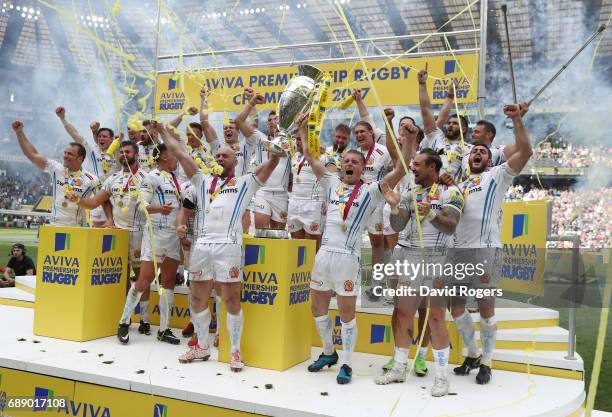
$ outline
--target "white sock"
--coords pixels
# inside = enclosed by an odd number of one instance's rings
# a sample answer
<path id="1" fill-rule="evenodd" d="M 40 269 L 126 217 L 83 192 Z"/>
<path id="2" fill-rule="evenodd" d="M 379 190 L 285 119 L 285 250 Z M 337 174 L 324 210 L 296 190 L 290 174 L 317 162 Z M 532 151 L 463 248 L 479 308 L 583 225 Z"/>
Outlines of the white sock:
<path id="1" fill-rule="evenodd" d="M 132 313 L 139 301 L 143 293 L 136 290 L 135 288 L 135 284 L 132 284 L 130 289 L 128 292 L 125 303 L 123 312 L 120 320 L 120 324 L 127 324 L 130 322 L 130 318 Z"/>
<path id="2" fill-rule="evenodd" d="M 450 348 L 446 346 L 446 348 L 438 350 L 432 348 L 435 365 L 436 376 L 444 378 L 447 378 L 448 370 L 448 365 Z"/>
<path id="3" fill-rule="evenodd" d="M 427 353 L 428 347 L 421 347 L 418 352 L 417 354 L 417 358 L 421 358 L 425 359 Z"/>
<path id="4" fill-rule="evenodd" d="M 241 309 L 238 315 L 233 315 L 228 312 L 227 315 L 227 324 L 230 337 L 231 347 L 231 352 L 238 351 L 240 350 L 240 344 L 243 326 L 243 312 Z"/>
<path id="5" fill-rule="evenodd" d="M 342 364 L 347 364 L 350 368 L 352 365 L 352 354 L 356 343 L 357 337 L 357 333 L 356 318 L 353 319 L 347 323 L 341 322 L 341 333 L 343 349 L 343 355 Z"/>
<path id="6" fill-rule="evenodd" d="M 163 331 L 169 328 L 169 318 L 171 314 L 173 308 L 174 296 L 174 289 L 164 289 L 160 298 L 160 323 L 159 330 Z"/>
<path id="7" fill-rule="evenodd" d="M 454 319 L 458 330 L 462 337 L 463 341 L 466 346 L 468 350 L 468 357 L 476 358 L 481 354 L 476 342 L 474 323 L 470 313 L 466 310 L 464 310 L 464 313 L 460 316 Z"/>
<path id="8" fill-rule="evenodd" d="M 334 353 L 335 349 L 332 340 L 332 321 L 328 314 L 323 316 L 315 317 L 315 321 L 317 329 L 322 341 L 323 349 L 323 353 L 326 355 L 330 355 Z"/>
<path id="9" fill-rule="evenodd" d="M 211 322 L 211 311 L 207 308 L 201 312 L 195 313 L 191 316 L 194 327 L 195 332 L 198 338 L 199 343 L 202 348 L 206 349 L 208 346 L 207 340 L 209 327 Z"/>
<path id="10" fill-rule="evenodd" d="M 497 333 L 497 328 L 495 316 L 491 316 L 493 317 L 487 319 L 480 317 L 480 333 L 483 352 L 482 356 L 481 363 L 486 365 L 490 367 Z"/>
<path id="11" fill-rule="evenodd" d="M 147 301 L 141 301 L 139 302 L 140 312 L 140 320 L 144 322 L 149 323 L 149 300 L 145 300 Z"/>
<path id="12" fill-rule="evenodd" d="M 400 365 L 403 366 L 407 363 L 409 350 L 408 348 L 403 348 L 395 346 L 394 351 L 394 358 L 396 365 Z"/>
<path id="13" fill-rule="evenodd" d="M 215 299 L 215 311 L 216 317 L 216 330 L 215 334 L 217 337 L 220 333 L 221 321 L 221 308 L 222 298 L 216 294 Z"/>

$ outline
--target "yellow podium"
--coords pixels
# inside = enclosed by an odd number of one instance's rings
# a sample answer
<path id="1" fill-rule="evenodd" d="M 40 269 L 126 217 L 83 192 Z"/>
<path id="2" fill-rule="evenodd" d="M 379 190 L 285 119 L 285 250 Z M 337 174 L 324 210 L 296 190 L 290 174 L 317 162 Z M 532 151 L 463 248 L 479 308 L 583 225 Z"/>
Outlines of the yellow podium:
<path id="1" fill-rule="evenodd" d="M 77 341 L 91 340 L 116 334 L 117 326 L 125 300 L 126 280 L 128 276 L 128 232 L 124 230 L 95 228 L 59 227 L 44 226 L 40 230 L 38 254 L 36 288 L 36 299 L 34 317 L 34 334 L 44 336 Z"/>
<path id="2" fill-rule="evenodd" d="M 309 286 L 316 248 L 314 240 L 291 240 L 247 238 L 244 241 L 244 265 L 241 298 L 244 315 L 244 328 L 241 343 L 241 351 L 244 362 L 248 366 L 278 370 L 284 370 L 311 358 L 311 332 L 310 291 Z M 226 324 L 226 309 L 222 307 L 221 322 L 219 361 L 229 362 L 230 356 L 229 348 L 230 344 Z"/>

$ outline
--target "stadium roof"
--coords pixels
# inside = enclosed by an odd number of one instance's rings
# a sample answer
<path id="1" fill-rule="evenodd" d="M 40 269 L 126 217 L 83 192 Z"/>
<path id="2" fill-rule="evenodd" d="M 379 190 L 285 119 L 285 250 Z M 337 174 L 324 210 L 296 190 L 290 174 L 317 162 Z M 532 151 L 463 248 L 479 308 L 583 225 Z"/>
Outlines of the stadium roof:
<path id="1" fill-rule="evenodd" d="M 350 34 L 331 1 L 323 0 L 252 0 L 175 0 L 166 2 L 161 21 L 160 55 L 209 51 L 210 55 L 187 61 L 186 65 L 203 67 L 246 65 L 350 57 L 357 55 L 351 42 L 334 45 L 333 41 L 350 41 Z M 123 9 L 115 16 L 111 13 L 112 2 L 89 2 L 82 0 L 56 0 L 51 9 L 35 1 L 0 0 L 0 67 L 12 68 L 16 65 L 28 67 L 46 67 L 61 71 L 100 72 L 101 64 L 98 44 L 86 32 L 92 30 L 99 40 L 120 48 L 125 53 L 134 55 L 133 69 L 145 72 L 152 70 L 155 56 L 157 1 L 122 2 Z M 489 58 L 505 62 L 506 45 L 500 8 L 502 3 L 507 3 L 513 55 L 517 63 L 543 60 L 553 63 L 567 59 L 598 26 L 607 21 L 612 11 L 612 0 L 558 0 L 550 1 L 526 0 L 490 0 L 488 22 Z M 338 0 L 353 31 L 358 39 L 423 34 L 433 32 L 471 3 L 471 8 L 444 27 L 444 31 L 462 31 L 479 29 L 479 2 L 470 0 Z M 443 37 L 433 37 L 419 45 L 420 37 L 361 42 L 362 53 L 369 55 L 389 55 L 401 53 L 412 48 L 415 53 L 447 50 Z M 478 48 L 478 32 L 470 32 L 448 36 L 448 43 L 453 50 Z M 125 74 L 124 62 L 111 52 L 108 56 L 108 66 L 115 75 Z M 598 59 L 608 62 L 612 52 L 612 36 L 606 36 L 600 46 Z M 303 47 L 277 48 L 254 52 L 244 51 L 249 48 L 282 46 L 308 43 Z M 172 69 L 176 61 L 162 61 L 161 69 Z M 217 52 L 238 49 L 230 54 Z"/>

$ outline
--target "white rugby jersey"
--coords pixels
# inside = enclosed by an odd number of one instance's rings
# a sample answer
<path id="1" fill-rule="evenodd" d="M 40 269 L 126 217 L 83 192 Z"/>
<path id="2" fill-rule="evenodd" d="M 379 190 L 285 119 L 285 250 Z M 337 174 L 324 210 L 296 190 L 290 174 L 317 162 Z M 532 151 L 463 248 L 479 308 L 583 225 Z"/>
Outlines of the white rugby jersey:
<path id="1" fill-rule="evenodd" d="M 44 171 L 51 175 L 53 183 L 53 203 L 51 224 L 58 226 L 87 226 L 85 210 L 78 206 L 78 204 L 71 202 L 66 198 L 65 187 L 72 187 L 68 194 L 75 194 L 82 198 L 90 196 L 95 193 L 100 184 L 97 178 L 89 172 L 85 171 L 70 172 L 59 162 L 48 158 Z"/>
<path id="2" fill-rule="evenodd" d="M 357 185 L 348 185 L 342 182 L 336 174 L 326 172 L 319 182 L 326 196 L 327 212 L 321 247 L 333 251 L 361 256 L 362 234 L 372 213 L 384 199 L 379 187 L 379 182 L 374 182 L 367 184 L 362 183 L 356 196 L 352 203 L 345 222 L 342 217 L 340 209 L 348 204 L 352 192 Z"/>
<path id="3" fill-rule="evenodd" d="M 146 175 L 140 168 L 135 173 L 122 171 L 113 174 L 106 179 L 102 185 L 102 189 L 109 193 L 112 206 L 112 210 L 114 223 L 118 228 L 132 231 L 141 230 L 146 218 L 143 212 L 144 208 L 140 203 L 140 187 Z"/>
<path id="4" fill-rule="evenodd" d="M 97 144 L 94 148 L 86 139 L 83 144 L 87 152 L 87 156 L 83 164 L 86 170 L 90 172 L 99 179 L 99 181 L 103 183 L 110 175 L 121 170 L 121 168 L 114 157 L 108 156 L 105 151 L 101 151 Z"/>
<path id="5" fill-rule="evenodd" d="M 454 179 L 455 183 L 461 183 L 463 162 L 465 153 L 466 143 L 464 143 L 462 147 L 460 139 L 453 141 L 447 139 L 444 133 L 441 129 L 437 128 L 435 130 L 425 136 L 419 146 L 419 151 L 428 148 L 438 152 L 442 151 L 441 157 L 443 164 L 440 175 L 447 173 Z"/>
<path id="6" fill-rule="evenodd" d="M 505 162 L 504 163 L 478 175 L 471 175 L 469 179 L 459 185 L 460 189 L 465 197 L 465 203 L 464 214 L 455 231 L 455 248 L 479 248 L 502 247 L 501 240 L 501 231 L 502 213 L 501 206 L 506 192 L 511 185 L 516 174 Z"/>
<path id="7" fill-rule="evenodd" d="M 174 208 L 167 216 L 160 213 L 149 214 L 150 220 L 153 228 L 174 230 L 176 227 L 176 218 L 181 202 L 181 188 L 178 179 L 174 173 L 168 172 L 156 168 L 147 174 L 141 183 L 140 191 L 142 199 L 149 205 L 163 206 L 169 203 Z M 149 227 L 148 223 L 145 227 Z"/>
<path id="8" fill-rule="evenodd" d="M 153 158 L 153 152 L 157 145 L 158 144 L 150 144 L 145 146 L 141 145 L 138 145 L 139 150 L 137 159 L 140 169 L 147 173 L 151 171 L 157 167 L 157 164 Z"/>
<path id="9" fill-rule="evenodd" d="M 279 162 L 270 176 L 265 185 L 261 189 L 261 191 L 282 192 L 287 192 L 288 188 L 291 171 L 291 158 L 288 156 L 279 158 Z M 267 140 L 268 136 L 256 129 L 250 139 L 257 144 L 256 148 L 257 152 L 256 160 L 258 165 L 266 162 L 269 158 L 270 154 L 262 145 L 261 140 Z"/>
<path id="10" fill-rule="evenodd" d="M 495 145 L 489 147 L 491 154 L 491 166 L 496 166 L 500 165 L 506 161 L 506 157 L 504 152 L 505 148 L 505 145 Z M 464 157 L 462 163 L 462 177 L 461 182 L 466 181 L 468 176 L 470 172 L 469 167 L 469 157 L 474 144 L 465 144 L 465 150 Z"/>
<path id="11" fill-rule="evenodd" d="M 293 159 L 292 168 L 292 176 L 293 180 L 292 187 L 292 191 L 289 198 L 294 199 L 320 201 L 322 197 L 322 190 L 316 176 L 314 174 L 312 168 L 309 163 L 303 155 L 298 152 Z M 324 162 L 325 156 L 319 158 L 323 164 Z"/>
<path id="12" fill-rule="evenodd" d="M 449 186 L 436 183 L 430 187 L 424 188 L 417 184 L 415 193 L 417 202 L 429 202 L 433 211 L 437 214 L 441 214 L 444 207 L 450 207 L 460 213 L 463 211 L 464 202 L 463 197 L 458 187 L 453 185 Z M 449 237 L 438 229 L 429 220 L 421 219 L 421 226 L 423 242 L 423 246 L 427 248 L 444 248 L 448 246 L 447 241 Z M 413 191 L 406 189 L 401 197 L 400 207 L 409 210 L 410 216 L 410 228 L 408 238 L 409 246 L 416 248 L 420 247 L 419 236 L 417 226 L 417 219 L 415 211 L 415 206 L 413 198 Z"/>
<path id="13" fill-rule="evenodd" d="M 254 174 L 247 174 L 242 176 L 226 178 L 211 176 L 206 176 L 202 173 L 196 173 L 191 179 L 196 197 L 197 208 L 199 217 L 198 222 L 199 228 L 198 233 L 198 242 L 207 243 L 227 243 L 242 244 L 242 216 L 255 192 L 263 185 Z"/>
<path id="14" fill-rule="evenodd" d="M 372 152 L 370 154 L 370 149 L 363 150 L 359 147 L 355 149 L 363 154 L 366 159 L 366 165 L 363 176 L 367 184 L 382 180 L 387 172 L 391 170 L 393 166 L 392 160 L 386 147 L 378 143 L 374 143 Z M 368 153 L 371 156 L 368 158 Z"/>

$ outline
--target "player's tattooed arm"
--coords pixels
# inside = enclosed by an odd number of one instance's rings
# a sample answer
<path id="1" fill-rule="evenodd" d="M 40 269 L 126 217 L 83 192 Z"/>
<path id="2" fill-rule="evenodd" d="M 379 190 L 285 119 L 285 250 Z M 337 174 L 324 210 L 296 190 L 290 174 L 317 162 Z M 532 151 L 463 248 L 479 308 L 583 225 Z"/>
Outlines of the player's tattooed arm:
<path id="1" fill-rule="evenodd" d="M 438 230 L 447 235 L 453 234 L 460 219 L 460 212 L 454 208 L 448 207 L 443 207 L 441 213 L 435 216 L 431 222 Z"/>

